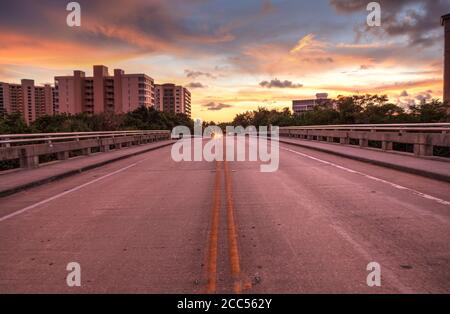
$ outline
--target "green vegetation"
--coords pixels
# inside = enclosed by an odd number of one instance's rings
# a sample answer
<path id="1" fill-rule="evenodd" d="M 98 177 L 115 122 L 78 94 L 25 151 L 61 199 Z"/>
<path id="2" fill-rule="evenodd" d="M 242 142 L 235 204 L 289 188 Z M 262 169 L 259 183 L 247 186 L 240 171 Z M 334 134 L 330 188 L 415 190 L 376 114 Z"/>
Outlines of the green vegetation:
<path id="1" fill-rule="evenodd" d="M 106 113 L 95 115 L 82 114 L 72 115 L 63 114 L 52 116 L 46 116 L 39 118 L 29 126 L 27 126 L 20 115 L 14 114 L 0 117 L 0 134 L 40 133 L 71 132 L 117 131 L 124 130 L 171 130 L 174 126 L 183 125 L 193 128 L 193 122 L 188 116 L 183 114 L 164 113 L 151 108 L 150 109 L 142 107 L 130 113 L 118 115 L 110 113 Z"/>
<path id="2" fill-rule="evenodd" d="M 404 108 L 389 102 L 387 96 L 370 95 L 341 96 L 334 100 L 334 107 L 332 101 L 316 106 L 314 110 L 298 115 L 292 114 L 288 108 L 281 110 L 269 110 L 265 108 L 258 108 L 258 110 L 245 112 L 237 115 L 231 124 L 236 126 L 241 125 L 245 127 L 250 125 L 259 126 L 271 125 L 284 126 L 330 125 L 337 124 L 380 124 L 403 123 L 421 123 L 450 122 L 450 116 L 447 112 L 449 105 L 436 100 L 432 100 L 428 102 L 424 101 L 417 105 L 414 105 Z"/>
<path id="3" fill-rule="evenodd" d="M 241 126 L 245 127 L 252 125 L 257 127 L 270 125 L 285 126 L 296 126 L 342 124 L 373 124 L 450 122 L 450 116 L 447 112 L 449 105 L 436 100 L 426 101 L 404 108 L 389 102 L 387 96 L 372 95 L 339 96 L 336 100 L 318 106 L 312 111 L 297 115 L 291 113 L 290 109 L 286 108 L 282 110 L 270 110 L 261 107 L 254 111 L 248 111 L 237 115 L 231 123 L 222 123 L 218 125 L 223 128 L 227 125 Z M 110 113 L 106 113 L 95 115 L 82 114 L 74 115 L 61 115 L 41 117 L 28 127 L 20 115 L 16 114 L 0 116 L 0 134 L 41 133 L 69 132 L 107 131 L 130 130 L 153 130 L 157 129 L 170 130 L 176 126 L 183 125 L 193 129 L 194 122 L 187 115 L 160 112 L 152 108 L 140 108 L 135 111 L 125 114 L 118 115 Z M 216 125 L 214 122 L 205 122 L 203 126 Z"/>

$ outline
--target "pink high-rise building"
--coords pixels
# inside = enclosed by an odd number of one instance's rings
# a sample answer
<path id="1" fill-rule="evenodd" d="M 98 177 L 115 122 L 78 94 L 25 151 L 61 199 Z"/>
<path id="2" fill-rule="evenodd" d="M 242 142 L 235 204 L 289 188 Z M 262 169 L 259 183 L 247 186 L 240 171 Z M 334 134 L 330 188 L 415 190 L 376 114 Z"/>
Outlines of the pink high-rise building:
<path id="1" fill-rule="evenodd" d="M 187 89 L 182 86 L 178 86 L 174 84 L 166 84 L 158 85 L 158 83 L 155 87 L 155 97 L 156 109 L 164 112 L 181 113 L 186 115 L 191 116 L 191 94 L 188 89 Z"/>
<path id="2" fill-rule="evenodd" d="M 35 86 L 34 80 L 22 80 L 20 84 L 0 83 L 0 113 L 20 113 L 28 124 L 42 116 L 62 113 L 71 114 L 85 113 L 94 114 L 109 112 L 118 114 L 133 111 L 140 107 L 155 107 L 155 86 L 152 78 L 144 74 L 125 74 L 124 70 L 116 69 L 113 75 L 109 75 L 108 68 L 102 65 L 98 65 L 93 67 L 93 77 L 87 77 L 83 71 L 75 70 L 72 76 L 61 76 L 55 77 L 55 88 L 48 84 L 44 86 Z"/>
<path id="3" fill-rule="evenodd" d="M 20 113 L 23 117 L 26 123 L 29 124 L 42 116 L 49 115 L 53 115 L 54 109 L 54 90 L 51 85 L 39 86 L 35 86 L 34 80 L 23 79 L 20 84 L 0 83 L 0 113 L 2 112 L 10 114 L 15 113 Z"/>
<path id="4" fill-rule="evenodd" d="M 114 75 L 109 75 L 108 68 L 101 65 L 96 65 L 93 70 L 93 77 L 86 77 L 84 72 L 75 70 L 73 76 L 63 76 L 55 77 L 56 98 L 57 100 L 55 105 L 57 113 L 63 113 L 74 114 L 83 112 L 93 114 L 105 112 L 124 113 L 135 110 L 141 106 L 146 107 L 152 107 L 155 105 L 154 84 L 154 80 L 150 77 L 144 74 L 125 74 L 123 70 L 118 69 L 114 70 Z"/>

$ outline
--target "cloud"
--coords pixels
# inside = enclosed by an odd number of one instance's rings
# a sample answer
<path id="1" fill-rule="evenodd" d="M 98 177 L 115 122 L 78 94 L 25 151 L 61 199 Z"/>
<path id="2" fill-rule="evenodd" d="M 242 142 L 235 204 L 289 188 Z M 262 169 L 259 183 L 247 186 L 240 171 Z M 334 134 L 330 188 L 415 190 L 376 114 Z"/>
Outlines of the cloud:
<path id="1" fill-rule="evenodd" d="M 335 60 L 331 57 L 318 57 L 316 58 L 305 58 L 304 57 L 303 62 L 311 63 L 324 64 L 334 63 Z"/>
<path id="2" fill-rule="evenodd" d="M 315 34 L 312 34 L 312 33 L 307 35 L 300 39 L 297 43 L 290 51 L 291 54 L 296 54 L 306 50 L 311 51 L 317 50 L 321 50 L 327 45 L 323 42 L 319 41 L 315 39 Z"/>
<path id="3" fill-rule="evenodd" d="M 410 45 L 421 45 L 425 46 L 430 45 L 434 45 L 443 36 L 440 30 L 439 17 L 448 12 L 450 5 L 450 0 L 379 0 L 382 11 L 382 22 L 381 27 L 370 27 L 365 24 L 356 29 L 359 40 L 364 33 L 371 33 L 377 36 L 407 36 Z M 339 13 L 350 14 L 357 12 L 366 12 L 367 0 L 330 0 L 330 3 Z"/>
<path id="4" fill-rule="evenodd" d="M 208 87 L 199 82 L 192 82 L 187 85 L 185 86 L 188 88 L 194 89 L 199 88 L 204 88 Z"/>
<path id="5" fill-rule="evenodd" d="M 29 62 L 50 62 L 57 64 L 71 59 L 74 64 L 78 58 L 80 51 L 96 50 L 96 54 L 117 56 L 122 60 L 153 54 L 167 54 L 179 56 L 200 51 L 206 47 L 235 40 L 234 36 L 219 25 L 210 23 L 206 26 L 189 21 L 187 11 L 198 5 L 197 1 L 187 1 L 173 0 L 170 4 L 166 1 L 150 0 L 146 1 L 138 0 L 109 0 L 107 6 L 100 0 L 80 1 L 82 12 L 82 26 L 78 28 L 67 27 L 65 19 L 67 15 L 66 3 L 56 0 L 43 0 L 39 1 L 25 0 L 2 2 L 0 13 L 0 50 L 16 63 L 22 62 L 21 58 L 22 50 L 26 49 Z M 8 41 L 10 37 L 22 37 L 17 41 Z M 48 58 L 43 60 L 41 56 L 47 52 Z M 97 59 L 91 52 L 91 59 Z M 39 41 L 44 40 L 45 48 Z M 178 10 L 173 10 L 172 6 L 177 6 Z M 103 62 L 111 61 L 111 57 Z M 13 57 L 18 54 L 17 60 Z"/>
<path id="6" fill-rule="evenodd" d="M 276 12 L 277 9 L 276 8 L 270 0 L 265 0 L 262 5 L 261 12 L 263 15 L 267 15 Z"/>
<path id="7" fill-rule="evenodd" d="M 426 79 L 422 80 L 414 81 L 399 82 L 389 83 L 377 85 L 353 86 L 349 86 L 345 85 L 340 86 L 336 85 L 324 86 L 321 87 L 322 90 L 335 91 L 350 93 L 377 93 L 384 94 L 390 92 L 396 92 L 400 93 L 408 89 L 418 89 L 427 88 L 431 86 L 442 86 L 442 79 Z"/>
<path id="8" fill-rule="evenodd" d="M 270 81 L 264 81 L 260 82 L 259 86 L 266 88 L 300 88 L 304 86 L 301 84 L 295 84 L 291 81 L 286 80 L 282 81 L 278 79 L 274 79 Z"/>
<path id="9" fill-rule="evenodd" d="M 430 93 L 426 92 L 424 93 L 422 93 L 416 96 L 415 99 L 419 101 L 423 101 L 430 100 L 432 99 L 432 95 Z"/>
<path id="10" fill-rule="evenodd" d="M 371 68 L 373 67 L 370 65 L 363 64 L 365 65 L 360 65 L 360 70 L 367 70 Z"/>
<path id="11" fill-rule="evenodd" d="M 283 75 L 292 76 L 326 75 L 327 72 L 339 69 L 347 69 L 351 67 L 377 63 L 377 66 L 387 60 L 392 60 L 397 62 L 396 51 L 404 52 L 404 46 L 393 51 L 385 47 L 364 49 L 349 47 L 344 48 L 325 39 L 318 39 L 313 36 L 307 36 L 303 37 L 293 46 L 288 43 L 256 43 L 247 45 L 240 54 L 229 58 L 229 62 L 239 71 L 254 74 L 264 74 L 274 76 L 279 76 Z M 411 54 L 408 56 L 402 56 L 401 61 L 403 65 L 414 59 L 410 64 L 418 64 L 415 56 Z"/>
<path id="12" fill-rule="evenodd" d="M 222 103 L 211 102 L 204 105 L 202 106 L 206 108 L 207 108 L 208 111 L 219 111 L 227 108 L 231 108 L 233 106 L 228 104 Z"/>
<path id="13" fill-rule="evenodd" d="M 197 71 L 189 70 L 185 70 L 186 77 L 195 79 L 203 76 L 208 78 L 215 79 L 216 77 L 212 74 L 207 72 Z"/>
<path id="14" fill-rule="evenodd" d="M 400 95 L 400 97 L 408 97 L 409 95 L 407 91 L 405 90 L 404 89 Z"/>

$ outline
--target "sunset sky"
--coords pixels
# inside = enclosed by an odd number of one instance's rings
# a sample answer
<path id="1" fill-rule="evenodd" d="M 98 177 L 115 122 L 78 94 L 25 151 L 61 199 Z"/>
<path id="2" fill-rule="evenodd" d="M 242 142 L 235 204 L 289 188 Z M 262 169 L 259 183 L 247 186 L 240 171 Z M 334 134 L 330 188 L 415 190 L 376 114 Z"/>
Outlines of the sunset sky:
<path id="1" fill-rule="evenodd" d="M 2 1 L 0 11 L 0 81 L 17 82 L 23 78 L 33 79 L 38 83 L 53 82 L 54 75 L 69 75 L 75 69 L 84 70 L 91 76 L 92 64 L 104 64 L 111 69 L 121 68 L 130 73 L 146 73 L 155 79 L 156 83 L 173 82 L 187 86 L 193 94 L 193 118 L 201 118 L 205 120 L 228 121 L 237 113 L 263 106 L 270 108 L 290 107 L 293 99 L 313 98 L 317 92 L 326 92 L 333 96 L 358 93 L 386 93 L 393 102 L 405 104 L 418 99 L 442 98 L 443 29 L 440 25 L 440 16 L 450 12 L 450 0 L 391 0 L 379 1 L 382 9 L 382 27 L 368 28 L 366 22 L 368 1 L 360 0 L 244 0 L 240 1 L 222 0 L 80 0 L 82 12 L 82 27 L 69 28 L 66 24 L 68 0 L 16 0 Z"/>

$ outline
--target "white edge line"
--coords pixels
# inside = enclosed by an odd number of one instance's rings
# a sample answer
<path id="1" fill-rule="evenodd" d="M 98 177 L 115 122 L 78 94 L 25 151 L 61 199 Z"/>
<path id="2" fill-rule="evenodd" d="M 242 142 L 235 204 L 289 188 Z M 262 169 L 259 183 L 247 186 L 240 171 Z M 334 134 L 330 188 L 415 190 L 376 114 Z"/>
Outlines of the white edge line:
<path id="1" fill-rule="evenodd" d="M 414 194 L 423 198 L 437 202 L 443 205 L 450 206 L 450 202 L 418 191 L 401 185 L 396 184 L 392 182 L 379 178 L 354 170 L 338 165 L 334 163 L 330 162 L 305 154 L 299 152 L 294 150 L 285 148 L 280 148 L 282 149 L 304 157 L 320 162 L 351 173 L 360 175 L 366 178 L 383 183 L 387 184 L 397 189 L 404 190 L 411 192 Z"/>
<path id="2" fill-rule="evenodd" d="M 149 159 L 151 157 L 144 159 L 132 164 L 108 174 L 88 182 L 66 191 L 51 197 L 29 206 L 2 217 L 0 218 L 0 222 L 2 222 L 24 213 L 41 205 L 43 205 L 71 193 L 93 184 L 104 179 L 122 172 L 127 170 Z"/>

